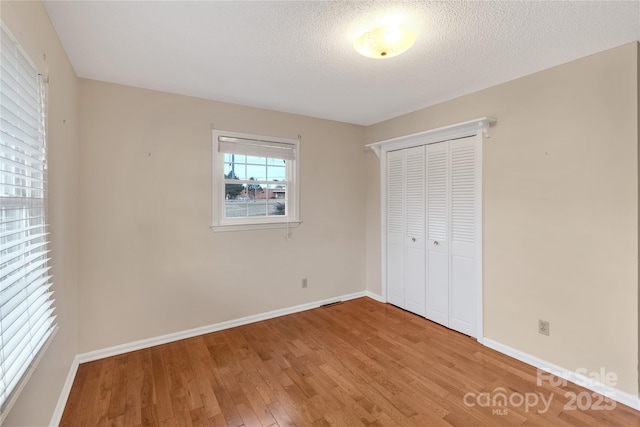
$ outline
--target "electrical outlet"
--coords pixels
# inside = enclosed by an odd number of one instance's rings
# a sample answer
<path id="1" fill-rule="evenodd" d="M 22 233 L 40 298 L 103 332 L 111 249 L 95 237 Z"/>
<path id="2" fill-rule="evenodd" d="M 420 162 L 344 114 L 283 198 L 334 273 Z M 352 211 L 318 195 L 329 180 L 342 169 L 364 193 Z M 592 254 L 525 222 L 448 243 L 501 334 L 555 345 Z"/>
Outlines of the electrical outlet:
<path id="1" fill-rule="evenodd" d="M 308 283 L 307 278 L 303 278 L 302 281 L 302 288 L 306 288 L 308 287 Z"/>
<path id="2" fill-rule="evenodd" d="M 548 321 L 540 320 L 539 321 L 539 333 L 544 335 L 549 336 L 550 330 L 550 326 Z"/>

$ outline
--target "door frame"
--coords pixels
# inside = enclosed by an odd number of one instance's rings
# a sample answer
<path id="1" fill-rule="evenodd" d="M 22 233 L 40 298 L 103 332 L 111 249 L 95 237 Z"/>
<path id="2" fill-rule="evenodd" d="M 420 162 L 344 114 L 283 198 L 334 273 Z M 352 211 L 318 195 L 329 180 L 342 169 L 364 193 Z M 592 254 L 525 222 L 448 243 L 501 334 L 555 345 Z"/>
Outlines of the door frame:
<path id="1" fill-rule="evenodd" d="M 387 175 L 387 153 L 391 151 L 436 143 L 466 137 L 475 137 L 477 150 L 476 165 L 476 176 L 479 181 L 479 193 L 478 202 L 479 206 L 476 219 L 478 226 L 478 240 L 476 244 L 477 261 L 475 274 L 476 284 L 475 290 L 476 312 L 476 338 L 478 342 L 483 343 L 483 256 L 483 192 L 482 179 L 483 175 L 482 166 L 482 147 L 483 138 L 490 138 L 489 129 L 497 122 L 494 118 L 483 117 L 478 119 L 381 141 L 367 145 L 380 159 L 381 236 L 381 270 L 382 298 L 383 302 L 387 302 L 387 203 L 386 195 Z"/>

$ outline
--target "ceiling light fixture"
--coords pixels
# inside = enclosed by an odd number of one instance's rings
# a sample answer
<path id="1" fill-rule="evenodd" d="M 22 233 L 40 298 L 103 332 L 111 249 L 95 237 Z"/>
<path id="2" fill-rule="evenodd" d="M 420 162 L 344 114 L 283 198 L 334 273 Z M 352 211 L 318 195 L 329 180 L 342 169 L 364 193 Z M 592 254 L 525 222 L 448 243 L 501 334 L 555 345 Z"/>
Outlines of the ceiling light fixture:
<path id="1" fill-rule="evenodd" d="M 414 33 L 405 28 L 394 26 L 380 26 L 365 32 L 355 39 L 354 44 L 355 50 L 362 55 L 370 58 L 377 59 L 389 58 L 401 54 L 410 48 L 415 41 L 415 37 Z"/>

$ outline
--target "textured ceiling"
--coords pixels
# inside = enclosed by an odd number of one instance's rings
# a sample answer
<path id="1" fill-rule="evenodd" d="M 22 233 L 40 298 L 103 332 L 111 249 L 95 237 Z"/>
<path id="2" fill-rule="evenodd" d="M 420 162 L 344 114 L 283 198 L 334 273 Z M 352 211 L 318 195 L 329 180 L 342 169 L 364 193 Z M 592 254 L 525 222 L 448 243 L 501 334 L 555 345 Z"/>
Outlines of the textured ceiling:
<path id="1" fill-rule="evenodd" d="M 329 1 L 277 2 L 222 2 L 148 1 L 144 2 L 52 1 L 44 4 L 79 78 L 87 78 L 352 123 L 367 125 L 485 88 L 632 41 L 640 39 L 640 1 L 572 2 L 383 2 Z M 374 60 L 361 57 L 352 49 L 352 41 L 358 33 L 389 19 L 404 23 L 418 35 L 415 45 L 405 54 L 386 60 Z"/>

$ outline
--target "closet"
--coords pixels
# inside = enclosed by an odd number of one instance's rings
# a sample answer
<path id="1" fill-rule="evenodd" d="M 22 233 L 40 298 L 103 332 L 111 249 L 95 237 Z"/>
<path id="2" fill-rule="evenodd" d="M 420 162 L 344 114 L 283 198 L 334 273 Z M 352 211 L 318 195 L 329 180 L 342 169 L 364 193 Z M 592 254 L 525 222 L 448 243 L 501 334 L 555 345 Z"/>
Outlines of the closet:
<path id="1" fill-rule="evenodd" d="M 488 137 L 488 129 L 495 120 L 485 118 L 474 121 L 369 145 L 381 159 L 382 239 L 382 265 L 383 299 L 394 305 L 448 327 L 481 340 L 482 332 L 482 174 L 481 152 L 483 136 Z"/>

